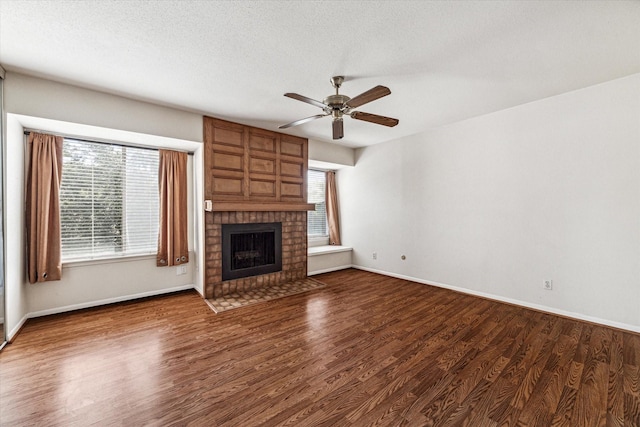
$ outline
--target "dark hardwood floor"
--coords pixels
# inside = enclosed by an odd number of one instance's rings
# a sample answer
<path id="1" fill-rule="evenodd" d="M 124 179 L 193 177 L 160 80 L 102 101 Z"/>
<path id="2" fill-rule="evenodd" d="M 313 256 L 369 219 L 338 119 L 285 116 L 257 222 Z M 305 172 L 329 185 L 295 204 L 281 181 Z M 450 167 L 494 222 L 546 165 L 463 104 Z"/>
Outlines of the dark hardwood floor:
<path id="1" fill-rule="evenodd" d="M 15 340 L 0 353 L 0 424 L 4 426 L 83 426 L 90 425 L 315 426 L 368 425 L 417 426 L 463 425 L 470 426 L 640 426 L 640 335 L 634 334 L 361 271 L 347 270 L 314 277 L 328 284 L 326 288 L 215 315 L 194 291 L 29 320 Z"/>

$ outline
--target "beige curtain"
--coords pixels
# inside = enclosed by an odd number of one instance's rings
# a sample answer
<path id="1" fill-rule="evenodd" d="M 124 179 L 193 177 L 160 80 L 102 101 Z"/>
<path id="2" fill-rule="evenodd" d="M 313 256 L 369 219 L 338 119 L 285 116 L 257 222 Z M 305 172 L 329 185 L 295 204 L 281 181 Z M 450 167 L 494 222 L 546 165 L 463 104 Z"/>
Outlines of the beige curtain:
<path id="1" fill-rule="evenodd" d="M 335 171 L 326 171 L 326 200 L 327 218 L 329 229 L 329 245 L 341 245 L 339 219 L 338 201 L 335 178 Z"/>
<path id="2" fill-rule="evenodd" d="M 61 248 L 60 203 L 59 197 L 62 168 L 62 148 L 63 138 L 56 136 L 31 132 L 28 138 L 28 149 L 29 161 L 27 178 L 26 197 L 27 256 L 28 279 L 30 283 L 60 280 L 62 267 L 61 260 Z"/>
<path id="3" fill-rule="evenodd" d="M 157 266 L 161 267 L 189 263 L 187 221 L 187 153 L 164 150 L 159 150 L 159 181 L 160 203 L 160 217 L 157 260 Z"/>

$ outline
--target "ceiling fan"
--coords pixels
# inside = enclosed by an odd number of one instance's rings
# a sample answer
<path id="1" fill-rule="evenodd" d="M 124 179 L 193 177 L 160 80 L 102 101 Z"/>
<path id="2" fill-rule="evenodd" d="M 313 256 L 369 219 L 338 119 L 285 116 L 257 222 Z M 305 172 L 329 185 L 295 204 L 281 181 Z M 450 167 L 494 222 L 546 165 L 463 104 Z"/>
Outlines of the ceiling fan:
<path id="1" fill-rule="evenodd" d="M 336 94 L 327 96 L 322 102 L 294 93 L 285 93 L 284 96 L 314 105 L 322 109 L 324 113 L 297 120 L 287 124 L 279 126 L 280 130 L 295 126 L 328 116 L 332 116 L 333 123 L 332 127 L 334 140 L 340 139 L 344 137 L 343 124 L 343 116 L 347 115 L 354 119 L 365 121 L 390 127 L 396 126 L 399 122 L 399 120 L 392 118 L 359 111 L 353 111 L 355 108 L 388 95 L 391 93 L 390 89 L 384 86 L 379 85 L 352 98 L 345 95 L 339 94 L 339 90 L 344 80 L 344 76 L 334 76 L 329 80 L 336 91 Z"/>

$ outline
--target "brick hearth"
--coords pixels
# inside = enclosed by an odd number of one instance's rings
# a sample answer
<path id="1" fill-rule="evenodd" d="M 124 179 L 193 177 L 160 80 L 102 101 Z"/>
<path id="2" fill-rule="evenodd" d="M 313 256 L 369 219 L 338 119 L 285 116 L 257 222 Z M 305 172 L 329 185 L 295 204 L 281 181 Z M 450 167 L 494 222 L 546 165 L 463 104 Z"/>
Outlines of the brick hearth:
<path id="1" fill-rule="evenodd" d="M 206 212 L 206 251 L 205 298 L 212 298 L 226 294 L 284 283 L 305 278 L 307 274 L 307 213 L 303 211 L 269 212 L 255 212 Z M 282 222 L 282 271 L 268 274 L 227 281 L 222 282 L 222 243 L 221 224 L 268 223 L 270 222 Z"/>

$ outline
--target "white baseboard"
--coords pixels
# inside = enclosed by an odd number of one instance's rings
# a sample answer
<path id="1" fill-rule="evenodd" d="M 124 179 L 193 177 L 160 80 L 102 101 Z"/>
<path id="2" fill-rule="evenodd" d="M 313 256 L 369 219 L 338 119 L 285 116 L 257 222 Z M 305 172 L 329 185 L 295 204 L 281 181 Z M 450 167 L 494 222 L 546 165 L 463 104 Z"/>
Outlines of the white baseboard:
<path id="1" fill-rule="evenodd" d="M 337 266 L 325 269 L 308 272 L 308 276 L 318 275 L 319 274 L 331 272 L 346 269 L 354 267 L 351 264 L 347 265 Z"/>
<path id="2" fill-rule="evenodd" d="M 192 283 L 188 285 L 183 285 L 175 287 L 158 290 L 123 296 L 121 296 L 83 303 L 71 305 L 44 310 L 27 313 L 28 318 L 32 318 L 61 313 L 76 310 L 88 308 L 115 303 L 120 302 L 170 293 L 190 289 L 196 289 Z"/>
<path id="3" fill-rule="evenodd" d="M 28 314 L 24 316 L 12 330 L 7 332 L 6 339 L 9 342 L 13 341 L 12 340 L 15 336 L 20 330 L 29 318 L 29 314 Z"/>
<path id="4" fill-rule="evenodd" d="M 426 280 L 404 275 L 389 272 L 361 266 L 353 265 L 352 267 L 358 269 L 392 277 L 451 290 L 470 295 L 482 297 L 488 299 L 511 304 L 540 311 L 558 315 L 574 319 L 603 325 L 633 332 L 640 333 L 640 326 L 632 325 L 577 313 L 519 300 L 500 296 L 436 282 Z"/>
<path id="5" fill-rule="evenodd" d="M 24 325 L 28 319 L 77 310 L 105 305 L 142 298 L 156 296 L 191 289 L 197 290 L 195 286 L 190 284 L 175 287 L 129 295 L 116 297 L 105 299 L 70 305 L 32 312 L 27 313 L 13 329 L 7 333 L 7 341 L 11 342 L 13 338 L 20 330 Z"/>

